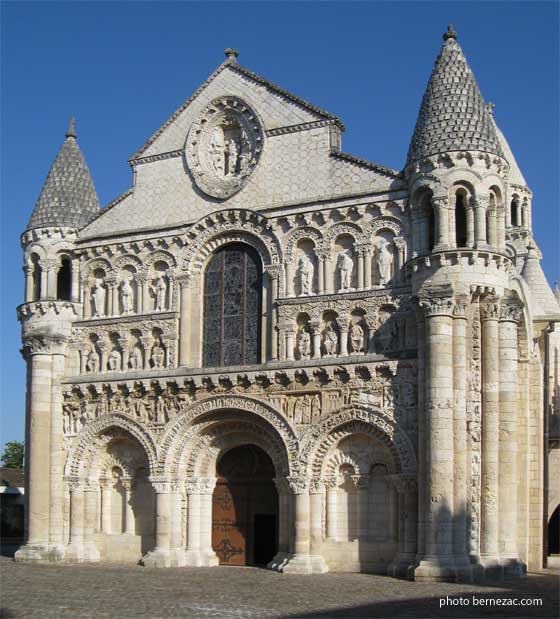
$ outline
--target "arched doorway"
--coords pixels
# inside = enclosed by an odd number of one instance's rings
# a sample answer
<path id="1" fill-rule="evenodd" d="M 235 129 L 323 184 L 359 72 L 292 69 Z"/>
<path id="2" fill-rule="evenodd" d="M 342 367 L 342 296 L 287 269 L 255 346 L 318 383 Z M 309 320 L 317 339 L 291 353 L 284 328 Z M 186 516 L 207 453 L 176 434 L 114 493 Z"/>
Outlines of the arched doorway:
<path id="1" fill-rule="evenodd" d="M 274 482 L 275 470 L 270 457 L 259 447 L 252 445 L 246 445 L 230 449 L 217 463 L 217 483 L 213 494 L 212 509 L 212 546 L 218 557 L 221 565 L 241 566 L 246 565 L 266 565 L 276 555 L 278 544 L 278 496 Z"/>
<path id="2" fill-rule="evenodd" d="M 548 555 L 556 555 L 560 554 L 560 504 L 555 510 L 552 515 L 549 521 L 548 528 Z"/>

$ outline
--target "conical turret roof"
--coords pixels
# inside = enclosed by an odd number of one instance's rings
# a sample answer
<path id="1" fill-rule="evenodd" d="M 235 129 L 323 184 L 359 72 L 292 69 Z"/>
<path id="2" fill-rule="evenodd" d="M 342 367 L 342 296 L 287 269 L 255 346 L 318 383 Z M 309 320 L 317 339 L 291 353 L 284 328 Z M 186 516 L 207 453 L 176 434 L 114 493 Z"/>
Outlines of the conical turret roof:
<path id="1" fill-rule="evenodd" d="M 476 150 L 504 157 L 490 112 L 482 97 L 478 85 L 459 44 L 451 25 L 443 37 L 445 42 L 436 61 L 423 98 L 419 114 L 407 156 L 407 165 L 423 157 L 455 151 Z"/>
<path id="2" fill-rule="evenodd" d="M 535 313 L 540 314 L 558 314 L 560 311 L 560 306 L 556 298 L 547 281 L 541 266 L 539 257 L 536 246 L 532 240 L 528 246 L 528 254 L 525 260 L 521 275 L 527 283 L 531 292 Z"/>
<path id="3" fill-rule="evenodd" d="M 51 167 L 27 227 L 27 229 L 46 226 L 65 226 L 79 228 L 85 225 L 99 210 L 99 201 L 90 172 L 77 142 L 74 125 L 74 119 L 71 119 L 69 128 L 66 134 L 66 138 Z"/>

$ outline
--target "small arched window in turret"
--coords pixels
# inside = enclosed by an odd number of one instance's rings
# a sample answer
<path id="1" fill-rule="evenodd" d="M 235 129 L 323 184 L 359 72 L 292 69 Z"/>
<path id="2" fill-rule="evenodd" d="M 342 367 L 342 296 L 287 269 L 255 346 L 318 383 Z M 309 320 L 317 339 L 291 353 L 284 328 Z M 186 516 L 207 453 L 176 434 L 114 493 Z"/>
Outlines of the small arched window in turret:
<path id="1" fill-rule="evenodd" d="M 60 266 L 57 275 L 57 294 L 56 296 L 58 300 L 71 300 L 71 282 L 72 278 L 71 267 L 71 263 L 69 257 L 63 257 L 60 262 Z"/>
<path id="2" fill-rule="evenodd" d="M 31 297 L 26 300 L 31 301 L 36 301 L 40 300 L 41 296 L 41 289 L 42 269 L 40 265 L 39 255 L 33 253 L 30 260 L 32 269 L 31 276 Z"/>
<path id="3" fill-rule="evenodd" d="M 521 225 L 520 218 L 520 209 L 519 198 L 516 196 L 514 196 L 511 202 L 510 213 L 510 225 L 516 227 Z"/>
<path id="4" fill-rule="evenodd" d="M 467 196 L 464 190 L 458 190 L 455 195 L 455 230 L 457 247 L 467 247 Z"/>
<path id="5" fill-rule="evenodd" d="M 436 227 L 435 210 L 432 203 L 429 197 L 426 202 L 427 202 L 428 218 L 428 248 L 429 252 L 432 252 L 435 245 L 436 233 Z"/>

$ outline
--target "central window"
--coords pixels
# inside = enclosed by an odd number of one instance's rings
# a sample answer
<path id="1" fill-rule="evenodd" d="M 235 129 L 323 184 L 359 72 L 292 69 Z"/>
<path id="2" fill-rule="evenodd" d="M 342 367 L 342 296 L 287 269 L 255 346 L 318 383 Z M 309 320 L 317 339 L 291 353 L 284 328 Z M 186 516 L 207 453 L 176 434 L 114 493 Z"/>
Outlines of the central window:
<path id="1" fill-rule="evenodd" d="M 211 258 L 206 269 L 204 281 L 203 340 L 203 367 L 210 367 L 251 364 L 258 364 L 260 360 L 262 285 L 262 266 L 258 253 L 248 245 L 240 244 L 231 244 L 219 249 Z"/>

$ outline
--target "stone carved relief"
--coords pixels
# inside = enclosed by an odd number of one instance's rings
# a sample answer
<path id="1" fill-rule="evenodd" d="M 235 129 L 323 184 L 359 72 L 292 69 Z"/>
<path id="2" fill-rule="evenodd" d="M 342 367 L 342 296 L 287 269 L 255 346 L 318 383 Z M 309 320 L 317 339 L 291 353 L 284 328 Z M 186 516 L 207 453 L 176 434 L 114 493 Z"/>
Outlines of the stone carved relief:
<path id="1" fill-rule="evenodd" d="M 304 359 L 309 359 L 311 355 L 311 337 L 309 333 L 306 328 L 301 328 L 298 334 L 297 350 L 299 355 L 299 358 Z"/>
<path id="2" fill-rule="evenodd" d="M 126 277 L 122 282 L 120 286 L 120 297 L 123 315 L 127 315 L 133 312 L 134 308 L 134 291 L 130 283 L 130 279 Z"/>
<path id="3" fill-rule="evenodd" d="M 351 348 L 352 352 L 360 354 L 364 352 L 365 337 L 364 330 L 357 321 L 352 327 L 350 331 L 350 340 Z"/>
<path id="4" fill-rule="evenodd" d="M 201 113 L 190 129 L 186 144 L 186 158 L 192 178 L 201 191 L 213 197 L 225 199 L 233 195 L 243 187 L 257 164 L 263 148 L 264 134 L 261 124 L 253 110 L 239 98 L 231 96 L 214 99 Z"/>
<path id="5" fill-rule="evenodd" d="M 390 281 L 392 277 L 392 270 L 394 259 L 394 255 L 390 249 L 389 244 L 384 238 L 377 241 L 375 248 L 375 258 L 379 275 L 379 286 L 386 286 Z"/>
<path id="6" fill-rule="evenodd" d="M 313 294 L 313 284 L 315 268 L 312 261 L 308 255 L 304 254 L 299 260 L 298 269 L 298 277 L 300 284 L 300 296 L 308 296 Z"/>
<path id="7" fill-rule="evenodd" d="M 102 278 L 96 278 L 93 286 L 91 294 L 93 306 L 93 317 L 105 317 L 105 306 L 106 292 Z"/>
<path id="8" fill-rule="evenodd" d="M 339 292 L 344 292 L 352 290 L 352 279 L 354 264 L 352 257 L 352 252 L 349 250 L 343 250 L 338 254 L 337 263 L 337 267 L 339 271 L 340 279 L 340 288 Z"/>
<path id="9" fill-rule="evenodd" d="M 338 351 L 338 343 L 339 339 L 338 332 L 338 327 L 334 321 L 329 321 L 326 326 L 323 335 L 323 346 L 325 351 L 325 355 L 328 357 L 336 356 Z"/>

